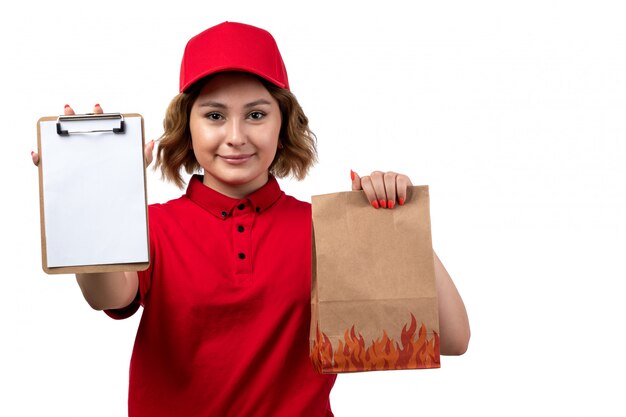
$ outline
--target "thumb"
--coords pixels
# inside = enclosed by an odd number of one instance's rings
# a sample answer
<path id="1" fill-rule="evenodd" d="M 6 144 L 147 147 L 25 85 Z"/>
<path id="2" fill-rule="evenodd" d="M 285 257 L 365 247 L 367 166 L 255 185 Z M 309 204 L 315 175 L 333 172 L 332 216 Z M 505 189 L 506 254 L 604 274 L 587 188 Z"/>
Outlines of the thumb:
<path id="1" fill-rule="evenodd" d="M 146 163 L 146 168 L 150 165 L 153 160 L 154 140 L 152 140 L 144 146 L 144 156 Z"/>
<path id="2" fill-rule="evenodd" d="M 351 170 L 350 172 L 351 174 L 352 186 L 352 190 L 355 191 L 362 190 L 361 183 L 361 179 L 359 175 L 355 172 Z"/>

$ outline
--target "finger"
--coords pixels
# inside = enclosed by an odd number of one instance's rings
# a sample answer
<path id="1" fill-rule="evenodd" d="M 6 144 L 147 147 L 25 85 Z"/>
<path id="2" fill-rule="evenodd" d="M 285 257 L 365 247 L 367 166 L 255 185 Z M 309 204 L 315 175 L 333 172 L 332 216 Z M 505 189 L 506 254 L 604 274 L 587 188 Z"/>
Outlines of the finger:
<path id="1" fill-rule="evenodd" d="M 396 179 L 398 175 L 394 172 L 386 172 L 383 176 L 384 185 L 387 199 L 387 208 L 391 209 L 395 206 L 396 196 Z"/>
<path id="2" fill-rule="evenodd" d="M 370 176 L 366 176 L 361 178 L 361 185 L 364 192 L 369 202 L 374 208 L 378 209 L 380 206 L 373 186 L 372 181 Z"/>
<path id="3" fill-rule="evenodd" d="M 64 107 L 64 115 L 74 115 L 75 113 L 73 109 L 68 105 L 70 104 L 66 104 Z"/>
<path id="4" fill-rule="evenodd" d="M 375 192 L 380 207 L 387 208 L 387 196 L 385 191 L 384 174 L 379 171 L 374 171 L 370 176 L 372 183 L 373 188 Z"/>
<path id="5" fill-rule="evenodd" d="M 31 151 L 31 157 L 33 162 L 35 166 L 38 166 L 39 160 L 39 156 L 37 152 Z"/>
<path id="6" fill-rule="evenodd" d="M 103 113 L 103 109 L 101 108 L 100 104 L 95 104 L 94 106 L 93 113 L 97 114 L 101 114 Z"/>
<path id="7" fill-rule="evenodd" d="M 398 175 L 396 178 L 396 184 L 397 196 L 399 205 L 404 205 L 408 198 L 408 188 L 412 186 L 412 184 L 408 176 L 404 175 Z"/>
<path id="8" fill-rule="evenodd" d="M 153 160 L 154 140 L 152 140 L 144 146 L 144 156 L 147 168 L 150 165 Z"/>
<path id="9" fill-rule="evenodd" d="M 351 174 L 351 178 L 352 184 L 351 182 L 352 189 L 353 191 L 357 191 L 362 189 L 360 176 L 355 172 L 351 170 L 350 172 Z"/>

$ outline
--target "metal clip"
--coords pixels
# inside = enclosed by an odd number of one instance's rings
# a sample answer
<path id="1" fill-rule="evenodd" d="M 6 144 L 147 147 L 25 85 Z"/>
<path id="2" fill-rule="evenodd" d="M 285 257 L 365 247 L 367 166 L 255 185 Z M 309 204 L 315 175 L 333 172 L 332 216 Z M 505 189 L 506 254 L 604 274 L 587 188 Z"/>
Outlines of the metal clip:
<path id="1" fill-rule="evenodd" d="M 102 114 L 88 113 L 87 114 L 77 115 L 59 116 L 56 124 L 57 134 L 63 136 L 67 136 L 71 134 L 84 133 L 91 133 L 112 132 L 117 134 L 124 133 L 125 129 L 124 116 L 120 113 L 106 113 Z M 61 122 L 82 121 L 92 121 L 94 120 L 120 120 L 120 124 L 119 127 L 114 127 L 110 129 L 78 130 L 71 131 L 61 129 Z"/>

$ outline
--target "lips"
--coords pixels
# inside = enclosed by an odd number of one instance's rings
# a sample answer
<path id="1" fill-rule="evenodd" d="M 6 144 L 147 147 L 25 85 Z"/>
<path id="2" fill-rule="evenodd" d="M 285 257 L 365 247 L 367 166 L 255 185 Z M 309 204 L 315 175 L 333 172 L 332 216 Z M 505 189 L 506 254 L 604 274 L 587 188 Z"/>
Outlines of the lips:
<path id="1" fill-rule="evenodd" d="M 227 163 L 230 164 L 235 165 L 239 165 L 244 163 L 251 159 L 254 154 L 239 154 L 235 155 L 219 155 L 219 157 Z"/>

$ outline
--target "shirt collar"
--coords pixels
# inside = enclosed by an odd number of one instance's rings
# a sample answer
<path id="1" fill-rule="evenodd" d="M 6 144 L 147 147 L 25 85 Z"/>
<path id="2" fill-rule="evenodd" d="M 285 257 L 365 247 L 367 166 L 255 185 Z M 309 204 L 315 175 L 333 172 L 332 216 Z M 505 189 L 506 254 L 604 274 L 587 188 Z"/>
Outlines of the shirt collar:
<path id="1" fill-rule="evenodd" d="M 189 182 L 186 194 L 192 201 L 212 214 L 219 218 L 225 219 L 232 213 L 234 209 L 243 204 L 246 205 L 250 204 L 253 210 L 258 213 L 262 213 L 270 207 L 284 194 L 275 178 L 270 175 L 267 183 L 257 190 L 242 199 L 238 199 L 227 196 L 220 193 L 203 184 L 203 175 L 193 175 Z"/>

